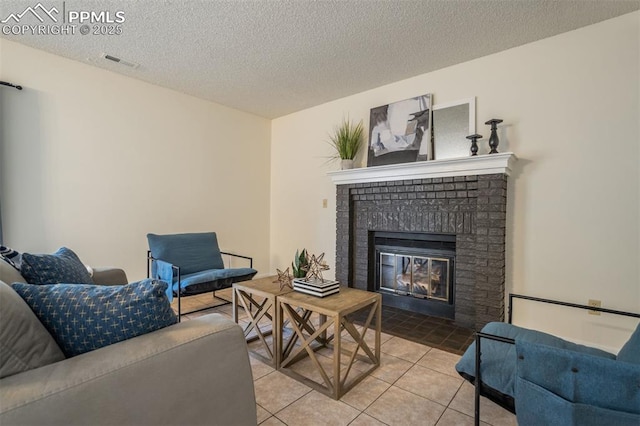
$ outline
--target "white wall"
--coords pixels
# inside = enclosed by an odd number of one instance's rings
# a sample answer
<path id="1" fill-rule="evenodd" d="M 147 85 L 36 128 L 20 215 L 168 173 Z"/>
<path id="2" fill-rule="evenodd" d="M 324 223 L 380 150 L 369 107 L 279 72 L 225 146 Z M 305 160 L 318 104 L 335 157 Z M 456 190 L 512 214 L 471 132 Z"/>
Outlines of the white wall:
<path id="1" fill-rule="evenodd" d="M 25 86 L 23 92 L 6 88 L 0 90 L 2 110 L 1 126 L 2 142 L 1 161 L 2 216 L 5 243 L 19 250 L 33 252 L 50 252 L 65 245 L 76 251 L 84 262 L 93 265 L 116 265 L 124 268 L 132 281 L 146 275 L 146 233 L 165 233 L 217 231 L 221 249 L 253 256 L 256 268 L 263 274 L 269 270 L 269 179 L 270 121 L 262 118 L 0 39 L 0 78 Z"/>
<path id="2" fill-rule="evenodd" d="M 330 265 L 335 265 L 335 188 L 325 172 L 339 168 L 337 164 L 326 165 L 323 157 L 331 154 L 327 135 L 343 116 L 364 120 L 367 129 L 370 108 L 422 94 L 433 93 L 435 104 L 477 96 L 477 131 L 485 136 L 484 148 L 490 132 L 483 122 L 491 118 L 502 118 L 500 152 L 513 151 L 520 159 L 509 182 L 507 253 L 507 291 L 583 303 L 590 299 L 600 299 L 605 307 L 640 312 L 640 191 L 639 34 L 640 13 L 634 13 L 479 59 L 398 82 L 282 117 L 272 121 L 271 146 L 271 269 L 288 266 L 297 248 L 305 247 L 314 253 L 325 252 Z M 546 330 L 573 339 L 617 350 L 638 321 L 615 321 L 605 316 L 596 317 L 580 311 L 518 305 L 516 315 L 519 324 Z M 322 198 L 329 199 L 328 209 L 322 209 Z"/>

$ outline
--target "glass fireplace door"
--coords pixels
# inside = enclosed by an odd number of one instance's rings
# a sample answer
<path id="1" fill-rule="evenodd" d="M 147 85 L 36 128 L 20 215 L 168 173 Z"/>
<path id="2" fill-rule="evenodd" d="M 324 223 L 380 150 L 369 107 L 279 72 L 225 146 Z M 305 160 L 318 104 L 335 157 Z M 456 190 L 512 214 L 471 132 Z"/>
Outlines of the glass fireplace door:
<path id="1" fill-rule="evenodd" d="M 449 298 L 449 287 L 450 259 L 433 257 L 380 252 L 379 266 L 380 289 L 385 291 L 422 298 L 435 299 L 447 302 Z"/>

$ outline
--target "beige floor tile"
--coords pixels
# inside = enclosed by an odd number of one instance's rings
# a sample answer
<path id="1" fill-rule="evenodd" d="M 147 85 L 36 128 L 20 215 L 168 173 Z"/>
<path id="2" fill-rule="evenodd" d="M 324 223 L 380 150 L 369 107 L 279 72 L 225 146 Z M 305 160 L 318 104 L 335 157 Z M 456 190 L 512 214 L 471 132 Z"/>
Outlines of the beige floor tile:
<path id="1" fill-rule="evenodd" d="M 276 413 L 277 417 L 289 426 L 304 426 L 319 425 L 336 426 L 347 425 L 359 415 L 359 411 L 342 402 L 334 400 L 316 391 L 312 391 L 282 410 Z"/>
<path id="2" fill-rule="evenodd" d="M 362 381 L 343 396 L 340 400 L 361 411 L 364 410 L 389 388 L 390 384 L 371 376 L 368 376 Z"/>
<path id="3" fill-rule="evenodd" d="M 325 382 L 320 372 L 310 357 L 306 355 L 306 357 L 295 363 L 290 366 L 290 369 L 299 374 L 316 382 L 321 385 L 326 386 Z M 333 376 L 333 363 L 331 359 L 316 353 L 316 358 L 324 370 L 325 374 L 331 379 Z"/>
<path id="4" fill-rule="evenodd" d="M 264 339 L 269 349 L 267 349 L 261 339 L 256 339 L 252 341 L 247 344 L 249 352 L 252 353 L 257 354 L 267 359 L 271 359 L 274 351 L 273 342 L 273 335 L 268 335 L 264 337 Z M 249 334 L 249 338 L 256 336 L 253 331 Z M 243 324 L 243 330 L 246 325 L 247 324 Z"/>
<path id="5" fill-rule="evenodd" d="M 368 345 L 373 350 L 375 342 L 375 331 L 369 327 L 365 335 L 365 340 Z M 395 336 L 392 335 L 382 332 L 381 331 L 380 341 L 381 345 Z M 355 342 L 355 341 L 347 331 L 343 331 L 342 336 L 344 340 Z M 362 328 L 360 325 L 355 327 L 361 332 Z"/>
<path id="6" fill-rule="evenodd" d="M 263 324 L 259 321 L 259 328 L 263 336 L 268 343 L 271 344 L 273 339 L 272 334 L 272 328 L 270 324 Z M 252 339 L 258 336 L 257 331 L 255 325 L 251 330 L 247 336 L 247 339 Z M 238 324 L 245 330 L 247 329 L 250 323 L 248 320 L 243 319 L 239 319 Z"/>
<path id="7" fill-rule="evenodd" d="M 222 314 L 227 316 L 232 317 L 233 313 L 232 312 L 232 306 L 231 308 L 227 308 L 225 304 L 225 307 L 215 308 L 216 311 Z M 246 320 L 249 316 L 248 315 L 245 311 L 244 309 L 238 309 L 238 319 Z"/>
<path id="8" fill-rule="evenodd" d="M 447 406 L 456 394 L 463 381 L 461 378 L 457 378 L 417 365 L 415 365 L 405 373 L 400 379 L 395 382 L 395 386 L 414 393 L 443 405 Z"/>
<path id="9" fill-rule="evenodd" d="M 383 423 L 368 415 L 364 413 L 362 413 L 354 420 L 348 425 L 351 426 L 385 426 L 385 423 Z"/>
<path id="10" fill-rule="evenodd" d="M 515 415 L 504 409 L 486 398 L 481 397 L 480 412 L 480 417 L 482 421 L 494 426 L 514 426 L 517 424 Z M 474 386 L 465 381 L 449 406 L 450 408 L 470 416 L 474 416 Z"/>
<path id="11" fill-rule="evenodd" d="M 341 343 L 342 349 L 340 359 L 341 365 L 346 366 L 348 365 L 352 352 L 357 348 L 355 343 L 351 341 L 344 341 L 344 339 Z M 317 350 L 317 353 L 329 358 L 333 358 L 334 351 L 334 347 L 324 347 Z M 356 360 L 361 359 L 368 359 L 366 354 L 361 347 L 357 353 Z M 375 352 L 371 346 L 372 352 L 376 353 Z"/>
<path id="12" fill-rule="evenodd" d="M 392 384 L 404 374 L 413 364 L 402 359 L 383 353 L 381 356 L 381 365 L 370 373 L 372 376 Z M 369 364 L 361 364 L 360 360 L 356 366 L 356 367 L 361 369 L 365 367 Z"/>
<path id="13" fill-rule="evenodd" d="M 277 417 L 274 416 L 270 417 L 261 423 L 260 422 L 260 426 L 286 426 L 285 423 L 281 422 Z"/>
<path id="14" fill-rule="evenodd" d="M 256 358 L 249 352 L 249 357 L 254 381 L 276 370 L 267 364 Z"/>
<path id="15" fill-rule="evenodd" d="M 381 344 L 382 344 L 394 337 L 393 335 L 382 332 L 381 333 Z M 371 338 L 375 337 L 373 335 L 368 333 L 366 337 L 367 338 L 368 338 L 371 336 Z"/>
<path id="16" fill-rule="evenodd" d="M 212 309 L 208 309 L 210 310 L 206 310 L 182 315 L 181 320 L 185 320 L 194 319 L 207 315 L 214 313 L 217 313 Z M 192 310 L 189 308 L 183 308 L 183 312 Z M 177 310 L 175 312 L 177 315 Z"/>
<path id="17" fill-rule="evenodd" d="M 249 352 L 253 354 L 258 355 L 262 357 L 267 361 L 271 359 L 271 357 L 270 353 L 273 353 L 273 350 L 270 351 L 261 344 L 260 345 L 250 346 L 249 347 Z"/>
<path id="18" fill-rule="evenodd" d="M 349 377 L 352 378 L 360 372 L 369 370 L 374 365 L 369 359 L 366 353 L 360 348 L 357 352 L 357 354 L 351 367 L 351 371 L 349 373 Z M 341 352 L 340 360 L 341 366 L 341 376 L 344 381 L 344 375 L 347 371 L 353 351 L 357 348 L 354 342 L 343 342 L 343 349 Z M 325 347 L 318 350 L 317 353 L 332 360 L 334 355 L 333 348 L 329 348 Z"/>
<path id="19" fill-rule="evenodd" d="M 230 304 L 224 304 L 226 305 L 221 305 L 215 308 L 219 311 L 219 312 L 229 316 L 232 316 L 232 305 Z"/>
<path id="20" fill-rule="evenodd" d="M 260 423 L 272 416 L 272 414 L 270 413 L 258 404 L 256 404 L 257 414 L 257 422 Z"/>
<path id="21" fill-rule="evenodd" d="M 419 396 L 396 387 L 392 386 L 384 393 L 370 406 L 365 411 L 365 413 L 391 426 L 398 425 L 415 425 L 428 426 L 435 425 L 438 420 L 446 408 L 441 405 Z"/>
<path id="22" fill-rule="evenodd" d="M 241 326 L 243 330 L 248 326 L 250 322 L 245 318 L 241 319 L 239 318 L 237 323 Z"/>
<path id="23" fill-rule="evenodd" d="M 310 388 L 277 371 L 275 371 L 263 377 L 254 382 L 256 397 L 256 402 L 271 413 L 276 413 L 280 410 L 312 390 Z"/>
<path id="24" fill-rule="evenodd" d="M 414 363 L 424 356 L 431 348 L 428 346 L 409 341 L 398 337 L 393 337 L 381 345 L 381 351 L 394 356 L 405 360 Z"/>
<path id="25" fill-rule="evenodd" d="M 444 411 L 444 413 L 438 422 L 436 426 L 474 426 L 474 421 L 473 417 L 463 414 L 449 408 Z M 481 422 L 481 426 L 489 426 L 487 423 Z"/>
<path id="26" fill-rule="evenodd" d="M 429 368 L 454 377 L 459 378 L 460 376 L 454 367 L 462 356 L 454 354 L 435 348 L 433 348 L 422 357 L 417 363 L 418 365 Z"/>

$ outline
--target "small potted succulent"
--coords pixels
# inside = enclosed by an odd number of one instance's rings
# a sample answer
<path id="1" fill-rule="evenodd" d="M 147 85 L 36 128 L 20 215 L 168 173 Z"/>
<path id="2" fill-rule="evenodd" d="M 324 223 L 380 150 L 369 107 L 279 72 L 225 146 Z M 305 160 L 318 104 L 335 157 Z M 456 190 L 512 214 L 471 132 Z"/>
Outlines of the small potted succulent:
<path id="1" fill-rule="evenodd" d="M 332 159 L 341 159 L 341 170 L 352 169 L 353 167 L 354 160 L 362 144 L 363 128 L 362 119 L 359 123 L 353 124 L 347 117 L 335 130 L 334 134 L 330 136 L 330 145 L 334 148 L 336 152 Z"/>
<path id="2" fill-rule="evenodd" d="M 296 251 L 294 262 L 292 262 L 292 266 L 293 278 L 304 278 L 308 270 L 309 264 L 309 258 L 306 249 L 303 249 L 302 252 Z"/>

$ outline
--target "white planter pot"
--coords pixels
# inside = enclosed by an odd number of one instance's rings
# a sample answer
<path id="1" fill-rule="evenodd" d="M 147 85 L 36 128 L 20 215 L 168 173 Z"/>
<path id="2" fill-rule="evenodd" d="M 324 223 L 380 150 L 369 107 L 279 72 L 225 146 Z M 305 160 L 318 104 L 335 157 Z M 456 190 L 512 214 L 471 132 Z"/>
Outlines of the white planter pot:
<path id="1" fill-rule="evenodd" d="M 346 159 L 342 159 L 341 162 L 341 170 L 346 170 L 355 168 L 354 167 L 354 160 Z"/>

